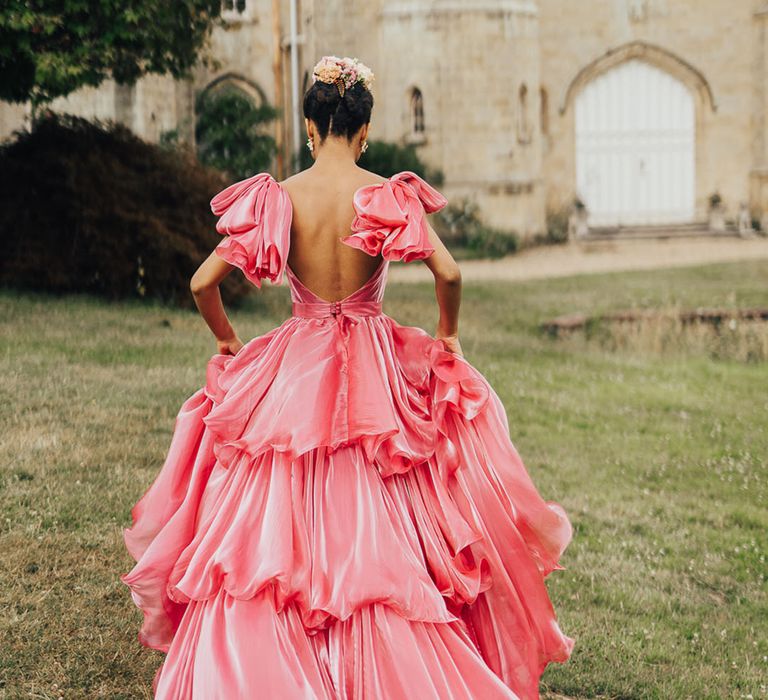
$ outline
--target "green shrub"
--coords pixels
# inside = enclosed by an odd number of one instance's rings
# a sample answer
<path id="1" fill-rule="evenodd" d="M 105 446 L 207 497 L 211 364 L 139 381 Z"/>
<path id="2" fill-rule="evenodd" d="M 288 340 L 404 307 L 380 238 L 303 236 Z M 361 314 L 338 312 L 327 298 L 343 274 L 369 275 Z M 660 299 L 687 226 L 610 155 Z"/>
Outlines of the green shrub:
<path id="1" fill-rule="evenodd" d="M 434 226 L 441 239 L 447 245 L 466 246 L 470 231 L 480 225 L 478 204 L 466 198 L 451 201 L 434 216 Z"/>
<path id="2" fill-rule="evenodd" d="M 201 166 L 189 151 L 159 147 L 145 142 L 121 125 L 93 123 L 77 117 L 50 113 L 29 131 L 16 132 L 14 139 L 0 147 L 0 286 L 60 293 L 86 292 L 112 299 L 146 296 L 182 306 L 193 306 L 188 280 L 220 240 L 209 205 L 211 197 L 228 183 L 220 173 Z M 239 275 L 230 275 L 222 285 L 222 296 L 227 303 L 238 300 L 251 286 Z"/>
<path id="3" fill-rule="evenodd" d="M 469 235 L 467 241 L 467 247 L 476 253 L 478 257 L 483 257 L 498 258 L 516 252 L 519 247 L 519 239 L 516 233 L 485 225 L 481 225 L 474 228 Z"/>
<path id="4" fill-rule="evenodd" d="M 435 215 L 435 229 L 443 241 L 457 257 L 464 258 L 501 257 L 519 250 L 519 237 L 515 232 L 502 230 L 488 225 L 481 220 L 478 204 L 464 197 L 447 205 Z"/>
<path id="5" fill-rule="evenodd" d="M 538 233 L 533 236 L 527 241 L 527 245 L 533 246 L 538 245 L 556 245 L 566 243 L 568 239 L 569 222 L 571 207 L 567 205 L 563 205 L 555 209 L 548 209 L 546 213 L 546 231 L 543 233 Z"/>
<path id="6" fill-rule="evenodd" d="M 269 104 L 255 105 L 243 94 L 238 91 L 222 89 L 221 91 L 201 93 L 196 102 L 196 115 L 197 119 L 195 132 L 199 159 L 204 164 L 226 172 L 234 180 L 244 179 L 255 173 L 269 169 L 276 151 L 276 142 L 272 136 L 264 132 L 264 127 L 276 118 L 278 112 Z"/>
<path id="7" fill-rule="evenodd" d="M 359 166 L 385 177 L 390 177 L 399 172 L 408 170 L 414 172 L 435 187 L 441 186 L 445 180 L 441 171 L 431 168 L 422 162 L 413 144 L 403 145 L 375 140 L 369 142 L 369 148 L 363 153 L 358 162 Z"/>

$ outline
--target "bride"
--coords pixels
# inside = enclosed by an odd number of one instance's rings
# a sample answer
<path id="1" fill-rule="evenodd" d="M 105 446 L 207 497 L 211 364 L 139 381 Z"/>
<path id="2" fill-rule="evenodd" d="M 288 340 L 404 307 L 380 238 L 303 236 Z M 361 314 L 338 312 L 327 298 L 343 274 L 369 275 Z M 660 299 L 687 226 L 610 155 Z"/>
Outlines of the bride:
<path id="1" fill-rule="evenodd" d="M 166 653 L 152 683 L 156 699 L 440 699 L 539 698 L 538 682 L 548 663 L 568 660 L 575 642 L 560 630 L 544 583 L 573 536 L 563 507 L 540 497 L 511 441 L 504 407 L 484 376 L 463 358 L 458 335 L 461 278 L 458 266 L 426 219 L 447 200 L 421 177 L 407 170 L 384 179 L 355 165 L 366 144 L 373 103 L 371 71 L 355 59 L 324 56 L 316 66 L 303 106 L 313 166 L 281 182 L 262 172 L 222 190 L 211 202 L 223 239 L 191 279 L 191 291 L 219 346 L 207 365 L 205 384 L 181 405 L 163 467 L 132 510 L 132 527 L 123 529 L 126 547 L 136 563 L 122 578 L 143 615 L 139 642 Z M 288 277 L 293 313 L 281 325 L 244 343 L 230 325 L 217 286 L 236 267 L 256 286 Z M 423 261 L 434 275 L 439 318 L 434 337 L 420 328 L 400 325 L 381 310 L 391 260 Z"/>

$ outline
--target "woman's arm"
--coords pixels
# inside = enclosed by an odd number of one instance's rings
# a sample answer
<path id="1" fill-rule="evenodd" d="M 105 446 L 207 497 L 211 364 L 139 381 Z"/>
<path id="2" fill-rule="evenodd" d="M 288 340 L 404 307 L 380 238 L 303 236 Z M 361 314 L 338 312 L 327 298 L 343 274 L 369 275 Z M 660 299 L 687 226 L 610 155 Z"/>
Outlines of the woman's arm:
<path id="1" fill-rule="evenodd" d="M 190 280 L 190 289 L 192 293 L 197 307 L 206 323 L 215 336 L 220 354 L 236 354 L 243 345 L 231 325 L 223 307 L 219 287 L 222 280 L 235 268 L 213 252 L 199 267 Z"/>
<path id="2" fill-rule="evenodd" d="M 434 253 L 424 260 L 425 265 L 429 268 L 435 279 L 435 291 L 439 309 L 439 317 L 436 333 L 436 338 L 442 339 L 450 351 L 463 356 L 458 335 L 459 311 L 461 299 L 462 281 L 460 268 L 431 225 L 427 222 L 430 244 L 434 249 Z"/>

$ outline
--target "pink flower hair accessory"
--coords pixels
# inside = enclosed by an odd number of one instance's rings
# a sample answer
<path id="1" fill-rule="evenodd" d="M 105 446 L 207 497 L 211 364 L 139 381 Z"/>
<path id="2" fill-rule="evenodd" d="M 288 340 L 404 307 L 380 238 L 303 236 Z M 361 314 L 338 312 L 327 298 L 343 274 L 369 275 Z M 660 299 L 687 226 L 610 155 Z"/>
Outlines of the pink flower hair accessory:
<path id="1" fill-rule="evenodd" d="M 313 69 L 313 83 L 319 80 L 326 83 L 336 84 L 340 95 L 344 96 L 345 91 L 360 81 L 366 89 L 370 90 L 371 84 L 374 79 L 374 73 L 356 58 L 345 57 L 341 58 L 330 55 L 323 56 Z"/>

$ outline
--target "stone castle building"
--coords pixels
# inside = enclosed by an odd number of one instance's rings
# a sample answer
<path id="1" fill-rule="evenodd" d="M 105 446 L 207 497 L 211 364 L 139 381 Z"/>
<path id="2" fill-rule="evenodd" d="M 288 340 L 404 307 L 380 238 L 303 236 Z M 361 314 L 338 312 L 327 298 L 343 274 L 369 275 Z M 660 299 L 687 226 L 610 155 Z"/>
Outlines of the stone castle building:
<path id="1" fill-rule="evenodd" d="M 375 105 L 370 138 L 417 145 L 421 158 L 446 176 L 441 189 L 449 199 L 467 196 L 477 201 L 487 222 L 527 236 L 545 230 L 547 212 L 572 204 L 577 196 L 586 204 L 592 226 L 691 225 L 707 221 L 712 194 L 719 194 L 729 217 L 748 206 L 750 216 L 759 219 L 768 211 L 768 2 L 759 0 L 372 0 L 224 0 L 225 26 L 214 29 L 210 50 L 217 67 L 197 67 L 191 80 L 179 81 L 151 75 L 128 87 L 109 82 L 56 101 L 52 108 L 93 117 L 118 119 L 149 140 L 158 140 L 163 132 L 175 129 L 193 139 L 195 95 L 224 87 L 239 90 L 255 102 L 266 100 L 283 111 L 273 128 L 281 148 L 276 175 L 286 177 L 294 150 L 306 146 L 300 100 L 315 62 L 324 54 L 356 56 L 373 69 Z M 27 118 L 25 106 L 1 105 L 0 137 L 7 135 Z"/>

